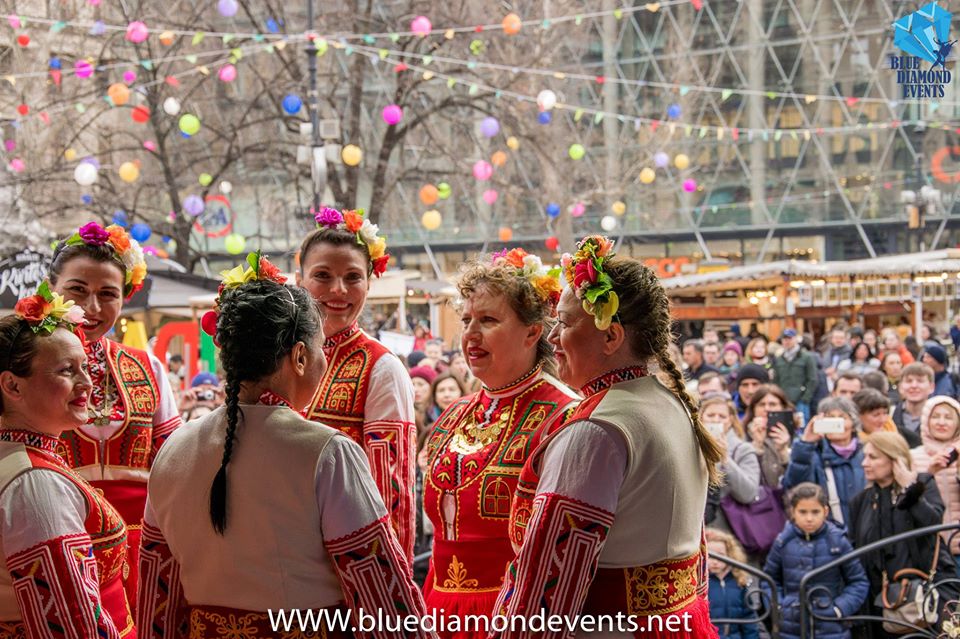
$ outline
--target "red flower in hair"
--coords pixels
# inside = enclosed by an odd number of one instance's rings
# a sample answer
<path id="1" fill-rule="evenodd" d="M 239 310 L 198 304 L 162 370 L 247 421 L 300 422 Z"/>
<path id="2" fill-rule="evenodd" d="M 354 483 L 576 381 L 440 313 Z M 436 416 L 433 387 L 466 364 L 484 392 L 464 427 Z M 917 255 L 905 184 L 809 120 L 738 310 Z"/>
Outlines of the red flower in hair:
<path id="1" fill-rule="evenodd" d="M 347 229 L 352 233 L 357 233 L 363 224 L 363 217 L 354 210 L 345 210 L 342 214 L 344 219 L 344 223 Z"/>
<path id="2" fill-rule="evenodd" d="M 267 279 L 280 284 L 286 284 L 287 278 L 281 274 L 281 270 L 262 256 L 259 261 L 259 280 Z"/>
<path id="3" fill-rule="evenodd" d="M 389 255 L 385 254 L 379 258 L 373 260 L 373 273 L 378 277 L 386 271 L 389 260 Z"/>
<path id="4" fill-rule="evenodd" d="M 517 268 L 524 268 L 524 258 L 528 255 L 526 251 L 520 248 L 514 248 L 507 253 L 504 258 L 509 264 Z"/>
<path id="5" fill-rule="evenodd" d="M 14 310 L 17 315 L 28 322 L 38 322 L 43 320 L 52 308 L 52 305 L 48 302 L 40 295 L 35 295 L 19 300 L 15 306 Z"/>
<path id="6" fill-rule="evenodd" d="M 588 259 L 576 264 L 574 271 L 574 280 L 573 285 L 577 290 L 584 284 L 591 285 L 597 282 L 597 272 L 593 264 L 592 259 Z"/>

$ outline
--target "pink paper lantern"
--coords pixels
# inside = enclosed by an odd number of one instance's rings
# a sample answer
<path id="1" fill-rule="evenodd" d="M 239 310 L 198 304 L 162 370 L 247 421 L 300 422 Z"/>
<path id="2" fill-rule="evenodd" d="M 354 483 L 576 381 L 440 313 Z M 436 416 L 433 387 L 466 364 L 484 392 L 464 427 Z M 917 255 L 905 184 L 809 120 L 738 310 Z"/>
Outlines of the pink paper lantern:
<path id="1" fill-rule="evenodd" d="M 137 78 L 136 72 L 132 71 L 127 71 L 122 74 L 123 81 L 127 84 L 131 84 L 135 82 Z"/>
<path id="2" fill-rule="evenodd" d="M 218 76 L 221 81 L 229 83 L 234 81 L 237 76 L 237 72 L 235 66 L 231 64 L 227 64 L 219 69 Z"/>
<path id="3" fill-rule="evenodd" d="M 140 21 L 133 21 L 128 25 L 125 37 L 128 41 L 135 43 L 141 43 L 145 41 L 149 35 L 149 31 L 146 25 Z"/>
<path id="4" fill-rule="evenodd" d="M 148 140 L 148 141 L 143 142 L 143 147 L 147 150 L 152 152 L 156 151 L 156 144 L 153 142 Z"/>
<path id="5" fill-rule="evenodd" d="M 10 161 L 9 167 L 15 172 L 19 173 L 25 170 L 25 163 L 19 158 L 15 158 Z"/>
<path id="6" fill-rule="evenodd" d="M 482 197 L 485 202 L 489 205 L 493 205 L 497 201 L 498 197 L 498 192 L 492 189 L 488 189 L 483 192 Z"/>
<path id="7" fill-rule="evenodd" d="M 484 181 L 489 180 L 493 172 L 493 167 L 487 162 L 483 160 L 478 160 L 473 166 L 473 176 L 479 181 Z"/>
<path id="8" fill-rule="evenodd" d="M 689 193 L 694 192 L 697 188 L 697 184 L 695 180 L 691 178 L 684 180 L 683 185 L 683 190 Z"/>
<path id="9" fill-rule="evenodd" d="M 431 21 L 426 17 L 421 15 L 413 19 L 411 23 L 411 31 L 416 35 L 422 37 L 428 36 L 432 29 Z"/>
<path id="10" fill-rule="evenodd" d="M 74 69 L 75 74 L 78 78 L 85 79 L 91 77 L 94 70 L 92 65 L 87 60 L 78 60 L 75 62 Z"/>
<path id="11" fill-rule="evenodd" d="M 393 126 L 400 122 L 403 116 L 403 112 L 400 106 L 395 104 L 391 104 L 383 108 L 382 114 L 382 118 L 388 125 Z"/>
<path id="12" fill-rule="evenodd" d="M 582 202 L 578 202 L 573 204 L 570 209 L 570 213 L 572 217 L 580 217 L 584 214 L 585 210 L 585 206 Z"/>

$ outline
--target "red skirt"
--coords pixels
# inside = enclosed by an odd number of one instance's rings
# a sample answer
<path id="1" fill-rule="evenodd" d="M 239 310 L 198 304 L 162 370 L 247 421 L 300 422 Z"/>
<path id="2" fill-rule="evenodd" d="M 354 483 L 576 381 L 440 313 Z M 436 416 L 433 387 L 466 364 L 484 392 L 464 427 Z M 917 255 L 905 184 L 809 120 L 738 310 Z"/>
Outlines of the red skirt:
<path id="1" fill-rule="evenodd" d="M 139 575 L 139 553 L 143 513 L 145 508 L 147 493 L 147 484 L 143 482 L 131 481 L 110 480 L 90 482 L 93 487 L 102 491 L 104 496 L 122 517 L 127 527 L 127 562 L 123 572 L 123 582 L 130 608 L 135 613 L 137 601 L 137 590 Z"/>

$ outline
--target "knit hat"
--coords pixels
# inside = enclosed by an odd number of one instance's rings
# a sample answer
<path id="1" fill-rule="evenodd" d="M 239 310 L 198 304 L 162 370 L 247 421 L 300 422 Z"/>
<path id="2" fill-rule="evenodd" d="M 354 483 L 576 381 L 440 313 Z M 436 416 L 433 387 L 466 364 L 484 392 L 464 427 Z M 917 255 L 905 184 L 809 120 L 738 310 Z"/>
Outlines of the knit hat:
<path id="1" fill-rule="evenodd" d="M 732 351 L 736 352 L 738 356 L 742 357 L 743 353 L 742 348 L 738 342 L 733 341 L 729 341 L 722 347 L 722 352 Z"/>
<path id="2" fill-rule="evenodd" d="M 782 334 L 782 338 L 795 338 L 798 334 L 796 330 L 792 328 L 786 328 Z"/>
<path id="3" fill-rule="evenodd" d="M 428 384 L 432 384 L 437 376 L 437 372 L 433 368 L 423 365 L 425 366 L 417 366 L 409 370 L 409 374 L 411 378 L 420 378 L 426 381 Z"/>
<path id="4" fill-rule="evenodd" d="M 930 354 L 940 365 L 947 365 L 948 357 L 946 351 L 943 347 L 935 344 L 927 344 L 924 349 L 926 353 Z"/>
<path id="5" fill-rule="evenodd" d="M 739 387 L 742 382 L 747 379 L 753 379 L 758 381 L 762 384 L 766 384 L 770 383 L 770 378 L 766 369 L 758 364 L 749 363 L 741 367 L 736 378 L 735 387 Z"/>
<path id="6" fill-rule="evenodd" d="M 419 350 L 414 350 L 407 355 L 407 361 L 408 365 L 412 368 L 417 367 L 422 360 L 427 356 L 423 351 Z"/>
<path id="7" fill-rule="evenodd" d="M 215 374 L 207 372 L 201 372 L 194 376 L 191 382 L 191 389 L 202 385 L 208 385 L 219 386 L 219 381 Z"/>

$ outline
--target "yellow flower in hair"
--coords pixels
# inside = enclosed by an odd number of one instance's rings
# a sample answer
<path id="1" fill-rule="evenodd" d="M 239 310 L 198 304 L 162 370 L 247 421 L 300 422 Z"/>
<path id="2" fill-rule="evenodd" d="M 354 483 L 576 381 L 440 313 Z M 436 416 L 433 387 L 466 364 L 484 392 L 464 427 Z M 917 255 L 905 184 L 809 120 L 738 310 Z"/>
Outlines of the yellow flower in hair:
<path id="1" fill-rule="evenodd" d="M 238 286 L 256 279 L 256 273 L 251 267 L 243 265 L 238 265 L 232 269 L 223 271 L 220 273 L 222 280 L 223 287 L 233 287 Z"/>
<path id="2" fill-rule="evenodd" d="M 383 256 L 386 250 L 386 240 L 379 236 L 375 241 L 367 245 L 371 260 L 377 259 Z"/>
<path id="3" fill-rule="evenodd" d="M 606 301 L 593 304 L 585 300 L 583 304 L 585 311 L 594 315 L 596 327 L 600 330 L 605 330 L 609 328 L 619 308 L 619 300 L 616 292 L 611 290 L 608 294 Z"/>

